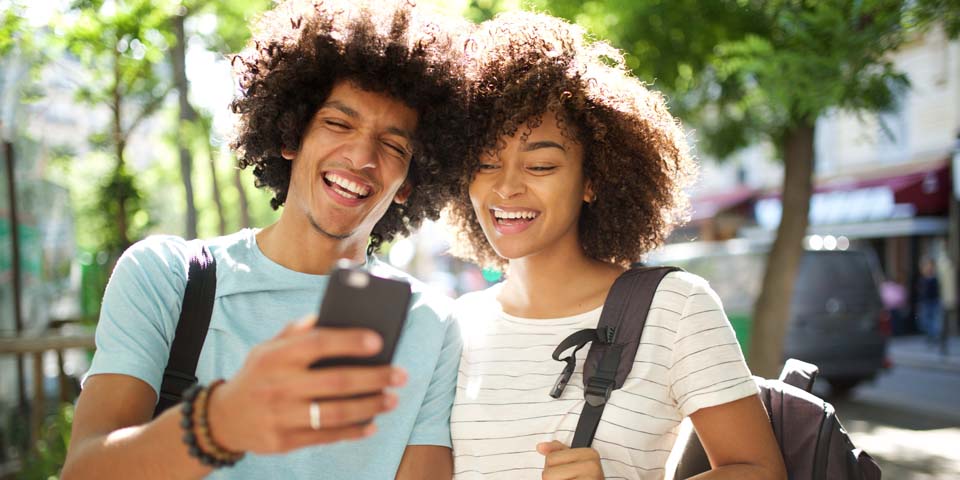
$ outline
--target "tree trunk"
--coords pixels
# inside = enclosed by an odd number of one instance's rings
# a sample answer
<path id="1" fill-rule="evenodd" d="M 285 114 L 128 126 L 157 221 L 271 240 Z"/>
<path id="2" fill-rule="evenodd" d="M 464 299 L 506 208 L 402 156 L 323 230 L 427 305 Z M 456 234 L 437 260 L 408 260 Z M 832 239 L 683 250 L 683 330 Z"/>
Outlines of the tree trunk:
<path id="1" fill-rule="evenodd" d="M 113 120 L 113 129 L 116 163 L 113 182 L 123 174 L 125 170 L 124 152 L 126 140 L 122 124 L 122 103 L 120 61 L 120 51 L 114 48 L 114 82 L 112 94 Z M 116 225 L 118 234 L 117 238 L 121 251 L 125 250 L 131 243 L 128 236 L 128 226 L 126 204 L 128 199 L 126 190 L 122 189 L 116 199 L 117 205 L 117 212 Z"/>
<path id="2" fill-rule="evenodd" d="M 801 124 L 785 133 L 781 140 L 785 166 L 782 193 L 782 215 L 774 243 L 768 257 L 760 294 L 754 307 L 753 320 L 753 331 L 750 350 L 750 365 L 754 374 L 767 378 L 776 378 L 783 362 L 783 341 L 790 314 L 790 304 L 796 275 L 803 250 L 803 241 L 808 227 L 810 202 L 813 190 L 814 156 L 814 125 Z"/>
<path id="3" fill-rule="evenodd" d="M 251 225 L 248 202 L 243 185 L 241 174 L 242 170 L 238 168 L 234 168 L 234 185 L 237 191 L 239 202 L 241 219 L 241 228 L 249 228 Z"/>
<path id="4" fill-rule="evenodd" d="M 218 218 L 218 231 L 221 236 L 226 235 L 226 227 L 224 211 L 220 188 L 217 175 L 216 156 L 215 151 L 209 140 L 211 127 L 209 122 L 203 120 L 203 132 L 206 143 L 210 169 L 213 196 Z"/>
<path id="5" fill-rule="evenodd" d="M 177 139 L 179 154 L 181 175 L 185 191 L 186 205 L 186 237 L 190 239 L 197 237 L 197 217 L 192 180 L 192 162 L 188 146 L 189 138 L 185 130 L 196 120 L 197 116 L 188 99 L 188 83 L 185 71 L 185 62 L 186 40 L 184 25 L 185 15 L 175 14 L 172 18 L 172 28 L 176 38 L 176 42 L 172 49 L 171 61 L 174 79 L 178 92 L 180 124 Z"/>

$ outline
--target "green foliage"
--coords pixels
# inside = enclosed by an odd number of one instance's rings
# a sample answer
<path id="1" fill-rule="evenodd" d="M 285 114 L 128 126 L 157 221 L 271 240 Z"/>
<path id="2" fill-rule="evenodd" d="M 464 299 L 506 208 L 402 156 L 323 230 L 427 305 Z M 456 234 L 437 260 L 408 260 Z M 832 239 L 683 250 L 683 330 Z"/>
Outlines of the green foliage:
<path id="1" fill-rule="evenodd" d="M 908 41 L 907 0 L 806 0 L 727 0 L 712 2 L 678 0 L 669 2 L 618 0 L 582 3 L 571 0 L 541 1 L 549 11 L 580 23 L 627 51 L 627 61 L 636 74 L 670 96 L 672 111 L 698 129 L 699 147 L 721 158 L 751 143 L 771 139 L 774 144 L 796 125 L 810 125 L 827 110 L 882 111 L 895 107 L 897 99 L 909 85 L 906 75 L 896 70 L 886 55 Z"/>
<path id="2" fill-rule="evenodd" d="M 65 461 L 67 448 L 69 444 L 74 413 L 74 408 L 72 404 L 66 403 L 61 406 L 56 414 L 47 417 L 42 428 L 41 437 L 34 445 L 34 449 L 30 452 L 18 477 L 23 480 L 44 480 L 57 479 Z"/>
<path id="3" fill-rule="evenodd" d="M 142 207 L 142 195 L 125 164 L 124 153 L 128 138 L 141 122 L 152 115 L 160 108 L 170 89 L 168 77 L 165 73 L 165 54 L 172 38 L 166 23 L 174 7 L 168 2 L 160 4 L 145 0 L 128 0 L 120 2 L 106 2 L 102 0 L 76 0 L 71 6 L 70 14 L 56 17 L 55 29 L 63 47 L 79 59 L 90 79 L 77 90 L 75 99 L 80 103 L 106 107 L 114 113 L 108 129 L 93 135 L 89 140 L 94 149 L 114 152 L 114 168 L 97 190 L 96 215 L 92 222 L 97 248 L 117 253 L 138 237 L 149 221 Z"/>
<path id="4" fill-rule="evenodd" d="M 948 35 L 952 38 L 956 38 L 960 33 L 960 0 L 915 0 L 908 12 L 908 19 L 921 28 L 932 23 L 934 24 L 939 23 L 943 25 Z"/>

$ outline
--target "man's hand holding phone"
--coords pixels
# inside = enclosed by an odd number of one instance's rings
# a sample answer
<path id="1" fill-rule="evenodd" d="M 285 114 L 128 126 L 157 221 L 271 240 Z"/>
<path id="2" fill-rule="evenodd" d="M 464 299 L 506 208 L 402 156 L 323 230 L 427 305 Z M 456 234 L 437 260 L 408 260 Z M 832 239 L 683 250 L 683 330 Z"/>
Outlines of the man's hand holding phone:
<path id="1" fill-rule="evenodd" d="M 309 316 L 288 326 L 273 339 L 253 348 L 240 371 L 220 388 L 216 389 L 210 401 L 209 419 L 214 440 L 228 450 L 261 453 L 280 453 L 312 445 L 363 438 L 373 434 L 376 428 L 371 419 L 396 407 L 398 397 L 385 389 L 404 385 L 408 377 L 403 370 L 389 365 L 353 366 L 333 366 L 316 369 L 307 368 L 318 360 L 354 358 L 360 359 L 375 356 L 383 349 L 384 341 L 378 333 L 370 329 L 316 327 L 317 316 Z"/>

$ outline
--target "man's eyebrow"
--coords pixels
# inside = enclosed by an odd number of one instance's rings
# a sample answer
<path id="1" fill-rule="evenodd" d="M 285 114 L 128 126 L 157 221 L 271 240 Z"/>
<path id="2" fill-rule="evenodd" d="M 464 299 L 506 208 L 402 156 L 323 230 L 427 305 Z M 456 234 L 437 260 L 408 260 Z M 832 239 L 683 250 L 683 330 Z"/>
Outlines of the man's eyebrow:
<path id="1" fill-rule="evenodd" d="M 335 101 L 330 101 L 324 104 L 322 108 L 333 108 L 342 112 L 352 118 L 359 118 L 361 113 L 341 102 L 334 100 Z M 387 132 L 392 134 L 401 136 L 411 142 L 413 138 L 413 134 L 410 131 L 396 127 L 388 127 Z"/>
<path id="2" fill-rule="evenodd" d="M 334 108 L 351 117 L 356 118 L 360 116 L 359 112 L 341 102 L 335 100 L 327 102 L 323 105 L 323 108 Z"/>
<path id="3" fill-rule="evenodd" d="M 408 141 L 412 141 L 413 137 L 413 134 L 407 130 L 396 127 L 388 127 L 386 132 L 396 135 L 401 136 L 408 140 Z"/>
<path id="4" fill-rule="evenodd" d="M 548 140 L 541 141 L 531 142 L 523 144 L 522 151 L 527 152 L 539 149 L 546 148 L 555 148 L 559 149 L 564 152 L 567 150 L 560 144 L 556 142 Z"/>

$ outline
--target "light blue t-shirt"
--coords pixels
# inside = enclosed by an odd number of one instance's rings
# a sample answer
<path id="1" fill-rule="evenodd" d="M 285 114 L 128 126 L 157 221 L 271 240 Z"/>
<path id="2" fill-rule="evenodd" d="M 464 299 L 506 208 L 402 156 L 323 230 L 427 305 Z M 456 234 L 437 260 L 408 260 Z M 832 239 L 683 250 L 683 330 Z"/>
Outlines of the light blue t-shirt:
<path id="1" fill-rule="evenodd" d="M 218 470 L 207 478 L 285 479 L 330 478 L 379 479 L 394 478 L 406 445 L 428 445 L 451 446 L 449 418 L 455 391 L 461 341 L 456 323 L 448 319 L 452 302 L 443 295 L 429 292 L 425 285 L 373 258 L 367 265 L 379 275 L 409 280 L 414 294 L 408 317 L 393 362 L 407 371 L 410 377 L 405 387 L 396 390 L 400 403 L 394 411 L 376 418 L 378 432 L 366 440 L 305 448 L 282 455 L 248 455 L 235 466 Z M 109 373 L 133 376 L 159 390 L 180 311 L 191 251 L 187 241 L 174 236 L 154 236 L 134 244 L 120 257 L 107 287 L 96 335 L 97 349 L 87 376 Z M 292 271 L 268 259 L 256 245 L 256 230 L 246 229 L 232 235 L 216 238 L 206 242 L 217 262 L 216 299 L 208 333 L 198 362 L 197 377 L 204 384 L 218 378 L 230 379 L 241 368 L 250 348 L 275 336 L 287 323 L 317 311 L 329 277 Z"/>

